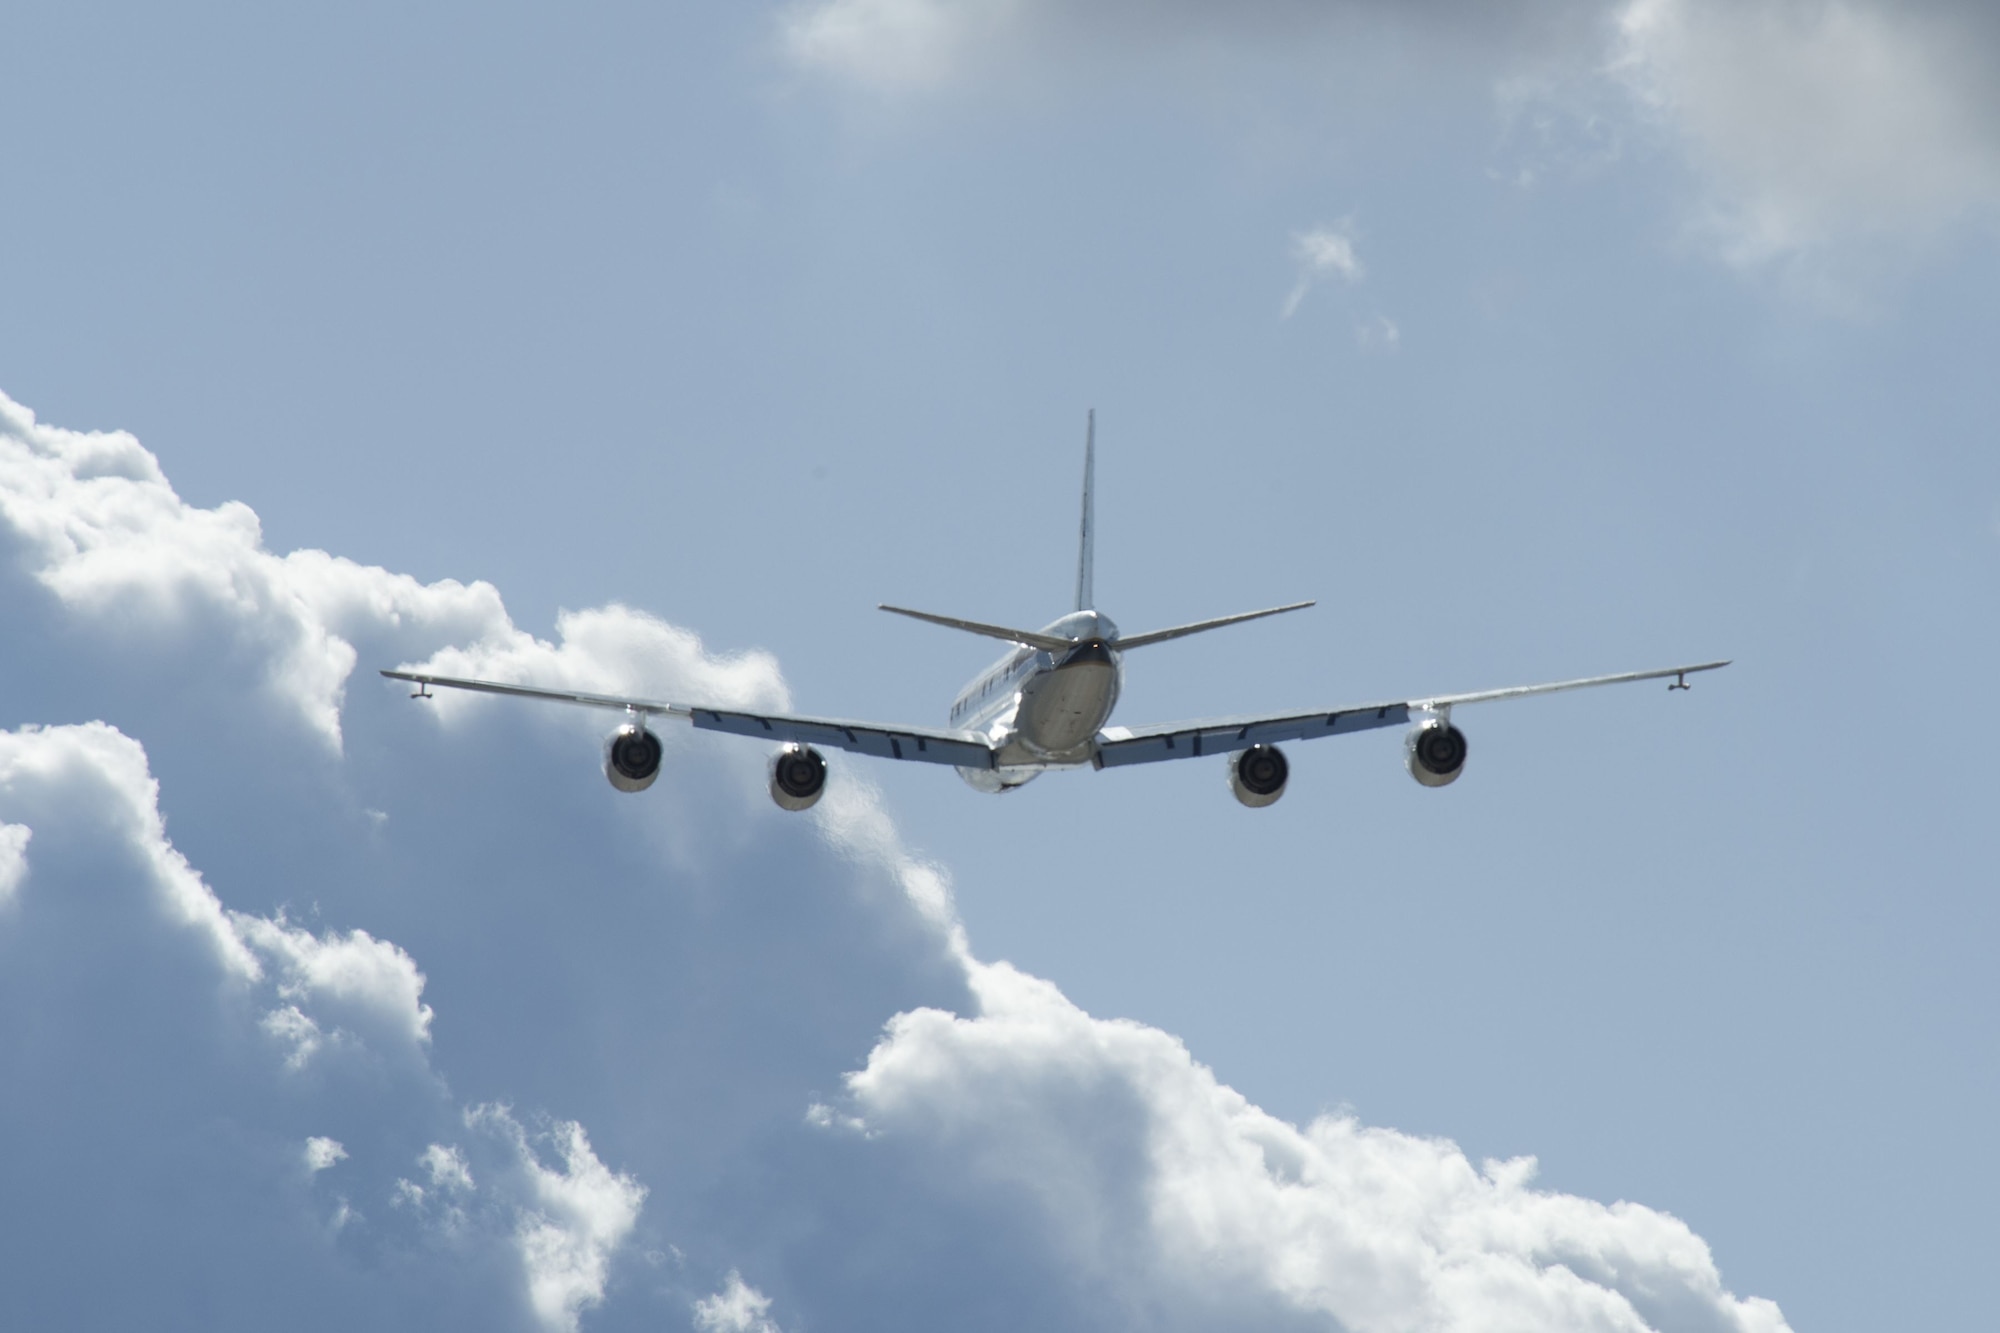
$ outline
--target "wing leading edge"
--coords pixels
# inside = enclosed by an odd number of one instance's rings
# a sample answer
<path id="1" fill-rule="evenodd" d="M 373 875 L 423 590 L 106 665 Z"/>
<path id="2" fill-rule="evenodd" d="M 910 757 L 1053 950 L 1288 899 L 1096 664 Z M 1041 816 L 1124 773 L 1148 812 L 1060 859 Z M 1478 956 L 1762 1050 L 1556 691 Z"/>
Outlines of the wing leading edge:
<path id="1" fill-rule="evenodd" d="M 1227 753 L 1257 745 L 1302 740 L 1407 724 L 1411 714 L 1447 710 L 1453 706 L 1634 681 L 1675 678 L 1674 688 L 1687 688 L 1685 676 L 1730 665 L 1724 661 L 1485 691 L 1318 711 L 1249 715 L 1138 728 L 1106 727 L 1099 735 L 1095 766 L 1101 768 Z"/>
<path id="2" fill-rule="evenodd" d="M 800 743 L 887 758 L 983 769 L 995 767 L 995 754 L 984 737 L 975 732 L 885 725 L 847 720 L 720 709 L 656 700 L 550 689 L 408 671 L 384 670 L 382 676 L 418 684 L 554 701 L 644 715 L 685 718 L 697 729 L 757 737 L 781 743 Z"/>

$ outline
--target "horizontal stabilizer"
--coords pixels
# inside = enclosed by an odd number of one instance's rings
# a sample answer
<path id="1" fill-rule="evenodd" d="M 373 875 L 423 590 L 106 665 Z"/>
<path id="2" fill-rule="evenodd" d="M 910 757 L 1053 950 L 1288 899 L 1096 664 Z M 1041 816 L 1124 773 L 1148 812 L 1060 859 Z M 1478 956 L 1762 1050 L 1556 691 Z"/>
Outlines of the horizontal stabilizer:
<path id="1" fill-rule="evenodd" d="M 1314 606 L 1316 602 L 1308 600 L 1303 602 L 1197 622 L 1131 636 L 1121 636 L 1116 642 L 1115 647 L 1121 651 L 1179 638 L 1213 629 Z"/>
<path id="2" fill-rule="evenodd" d="M 1073 646 L 1073 641 L 1067 638 L 950 617 L 882 604 L 879 609 L 912 618 L 1001 640 L 1025 645 L 1049 652 L 1064 652 Z"/>

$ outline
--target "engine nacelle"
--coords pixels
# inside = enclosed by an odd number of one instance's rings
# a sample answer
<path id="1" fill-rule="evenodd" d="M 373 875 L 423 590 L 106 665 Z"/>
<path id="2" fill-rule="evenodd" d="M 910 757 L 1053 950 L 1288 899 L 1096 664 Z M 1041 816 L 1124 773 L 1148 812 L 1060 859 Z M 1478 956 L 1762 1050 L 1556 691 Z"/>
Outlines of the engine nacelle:
<path id="1" fill-rule="evenodd" d="M 791 744 L 776 752 L 770 763 L 769 788 L 773 801 L 787 811 L 803 811 L 815 805 L 823 794 L 827 775 L 827 766 L 824 757 L 812 747 Z"/>
<path id="2" fill-rule="evenodd" d="M 622 792 L 635 793 L 647 789 L 656 779 L 662 760 L 663 748 L 659 739 L 642 725 L 634 723 L 623 726 L 605 742 L 604 772 L 612 786 Z"/>
<path id="3" fill-rule="evenodd" d="M 1432 720 L 1412 729 L 1406 739 L 1406 765 L 1412 777 L 1425 787 L 1442 787 L 1455 781 L 1463 770 L 1468 751 L 1466 738 L 1458 728 L 1440 720 Z"/>
<path id="4" fill-rule="evenodd" d="M 1230 789 L 1237 800 L 1247 807 L 1260 808 L 1274 804 L 1283 794 L 1289 777 L 1289 765 L 1281 751 L 1273 745 L 1255 745 L 1232 755 L 1229 762 Z"/>

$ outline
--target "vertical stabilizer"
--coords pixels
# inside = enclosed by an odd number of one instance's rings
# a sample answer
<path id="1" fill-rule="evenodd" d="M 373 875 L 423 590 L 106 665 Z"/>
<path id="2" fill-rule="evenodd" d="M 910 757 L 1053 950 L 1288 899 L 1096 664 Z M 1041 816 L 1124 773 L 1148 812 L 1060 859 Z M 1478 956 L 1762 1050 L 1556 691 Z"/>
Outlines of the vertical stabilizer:
<path id="1" fill-rule="evenodd" d="M 1094 468 L 1094 408 L 1088 414 L 1080 530 L 1080 545 L 1075 610 L 1082 611 L 1094 609 L 1094 517 L 1093 494 Z"/>

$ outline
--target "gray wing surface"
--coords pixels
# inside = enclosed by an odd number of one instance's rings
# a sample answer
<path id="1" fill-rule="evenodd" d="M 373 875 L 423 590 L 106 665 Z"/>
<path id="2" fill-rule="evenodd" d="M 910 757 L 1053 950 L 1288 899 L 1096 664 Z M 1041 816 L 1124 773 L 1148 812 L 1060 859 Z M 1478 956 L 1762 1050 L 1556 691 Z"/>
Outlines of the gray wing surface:
<path id="1" fill-rule="evenodd" d="M 894 759 L 985 769 L 995 766 L 995 755 L 985 738 L 974 732 L 890 726 L 844 720 L 711 709 L 697 706 L 689 711 L 695 728 L 789 743 L 801 743 Z"/>
<path id="2" fill-rule="evenodd" d="M 1408 722 L 1411 706 L 1407 701 L 1308 713 L 1251 715 L 1137 728 L 1107 727 L 1099 735 L 1096 766 L 1101 768 L 1227 753 L 1257 745 L 1302 740 L 1399 725 Z"/>
<path id="3" fill-rule="evenodd" d="M 894 759 L 985 769 L 994 767 L 994 753 L 984 737 L 975 732 L 886 725 L 847 720 L 729 710 L 673 702 L 552 689 L 415 672 L 383 670 L 382 676 L 418 684 L 553 701 L 648 715 L 685 718 L 697 729 L 756 737 L 780 743 L 800 743 Z"/>
<path id="4" fill-rule="evenodd" d="M 1686 675 L 1722 668 L 1728 660 L 1693 665 L 1592 677 L 1568 681 L 1348 707 L 1333 710 L 1250 715 L 1136 728 L 1108 727 L 1099 733 L 1096 766 L 1101 768 L 1227 753 L 1262 744 L 1298 741 L 1407 724 L 1413 712 L 1422 713 L 1460 705 L 1644 680 L 1674 678 L 1683 689 Z"/>

